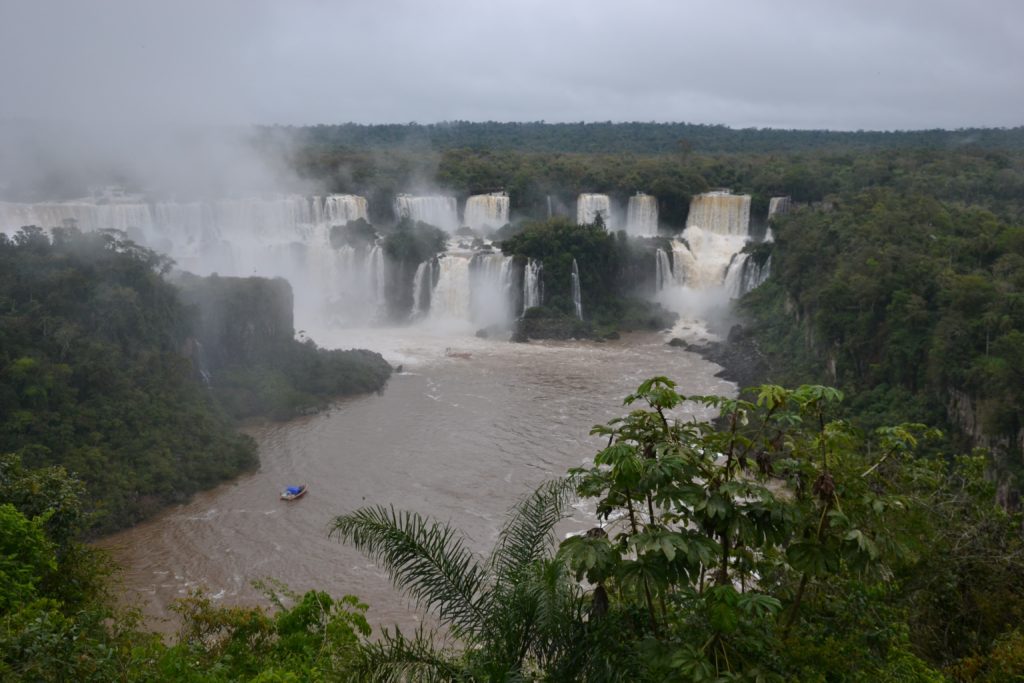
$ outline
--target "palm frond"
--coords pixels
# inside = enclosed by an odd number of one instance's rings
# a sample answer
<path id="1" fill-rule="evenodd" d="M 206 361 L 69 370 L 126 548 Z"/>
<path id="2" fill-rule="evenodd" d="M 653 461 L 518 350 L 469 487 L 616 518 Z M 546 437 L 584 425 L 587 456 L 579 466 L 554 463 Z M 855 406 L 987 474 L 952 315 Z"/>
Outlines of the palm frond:
<path id="1" fill-rule="evenodd" d="M 412 597 L 421 607 L 435 612 L 456 637 L 472 638 L 482 628 L 483 616 L 480 603 L 485 590 L 485 574 L 476 557 L 466 546 L 463 538 L 453 528 L 426 519 L 415 513 L 397 510 L 393 507 L 376 506 L 362 509 L 335 518 L 330 534 L 353 546 L 382 565 L 396 586 Z"/>
<path id="2" fill-rule="evenodd" d="M 544 557 L 546 552 L 554 545 L 553 527 L 564 518 L 564 509 L 573 496 L 574 488 L 571 479 L 564 478 L 546 482 L 538 487 L 532 494 L 513 508 L 509 518 L 499 535 L 489 563 L 495 574 L 496 587 L 500 590 L 515 579 L 531 563 Z"/>
<path id="3" fill-rule="evenodd" d="M 360 656 L 354 667 L 353 680 L 362 683 L 446 683 L 465 679 L 464 671 L 457 661 L 435 646 L 437 635 L 433 632 L 426 632 L 419 628 L 409 639 L 397 628 L 393 633 L 384 629 L 380 642 L 366 644 L 360 651 Z"/>

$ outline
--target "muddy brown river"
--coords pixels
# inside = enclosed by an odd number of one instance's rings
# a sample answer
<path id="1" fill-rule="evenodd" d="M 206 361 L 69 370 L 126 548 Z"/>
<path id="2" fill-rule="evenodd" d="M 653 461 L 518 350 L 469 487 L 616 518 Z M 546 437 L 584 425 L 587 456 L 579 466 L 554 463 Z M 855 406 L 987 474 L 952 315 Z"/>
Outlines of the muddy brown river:
<path id="1" fill-rule="evenodd" d="M 472 548 L 484 554 L 494 541 L 509 507 L 541 483 L 591 459 L 601 443 L 588 433 L 593 425 L 623 413 L 622 398 L 650 375 L 665 374 L 679 382 L 681 393 L 735 393 L 735 385 L 713 376 L 720 369 L 697 355 L 665 345 L 665 334 L 633 335 L 609 343 L 571 342 L 515 344 L 410 329 L 351 331 L 316 337 L 325 346 L 374 348 L 405 369 L 392 377 L 383 392 L 342 401 L 316 416 L 250 429 L 260 446 L 260 470 L 197 496 L 188 504 L 169 509 L 150 521 L 101 541 L 123 568 L 124 600 L 141 605 L 151 628 L 168 632 L 175 628 L 168 605 L 200 586 L 220 604 L 267 604 L 250 583 L 256 579 L 274 577 L 300 592 L 316 587 L 334 595 L 355 594 L 370 605 L 371 624 L 414 626 L 420 617 L 371 560 L 327 537 L 333 517 L 369 504 L 392 504 L 450 522 L 464 532 Z M 304 482 L 311 487 L 306 497 L 288 504 L 277 497 L 284 486 Z M 589 526 L 587 505 L 579 504 L 570 525 Z"/>

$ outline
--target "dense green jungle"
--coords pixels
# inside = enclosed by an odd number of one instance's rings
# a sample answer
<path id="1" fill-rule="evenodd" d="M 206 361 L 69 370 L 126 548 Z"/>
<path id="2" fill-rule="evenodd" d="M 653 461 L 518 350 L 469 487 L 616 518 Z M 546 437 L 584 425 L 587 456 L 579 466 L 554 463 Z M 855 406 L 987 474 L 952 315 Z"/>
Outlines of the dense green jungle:
<path id="1" fill-rule="evenodd" d="M 441 630 L 372 630 L 358 596 L 291 592 L 283 576 L 262 585 L 269 607 L 224 607 L 200 591 L 177 603 L 181 631 L 169 640 L 147 631 L 139 613 L 115 601 L 114 566 L 87 541 L 257 465 L 254 441 L 238 432 L 239 419 L 286 418 L 315 410 L 340 395 L 381 389 L 392 368 L 370 351 L 330 351 L 296 340 L 287 281 L 171 275 L 168 259 L 115 233 L 27 228 L 0 245 L 0 679 L 34 681 L 1024 681 L 1024 333 L 1024 136 L 1019 129 L 888 133 L 750 130 L 683 124 L 457 124 L 262 129 L 258 147 L 286 154 L 297 175 L 328 192 L 358 193 L 370 199 L 370 222 L 331 235 L 338 244 L 381 232 L 389 259 L 411 265 L 444 248 L 435 227 L 394 223 L 385 212 L 398 192 L 427 184 L 459 197 L 501 190 L 511 198 L 511 222 L 492 236 L 506 254 L 545 262 L 546 305 L 526 311 L 521 336 L 607 337 L 623 330 L 667 327 L 669 314 L 651 303 L 651 255 L 685 227 L 691 197 L 718 187 L 751 195 L 754 230 L 775 240 L 748 245 L 752 257 L 772 265 L 768 280 L 733 304 L 728 357 L 748 360 L 739 397 L 681 396 L 671 377 L 653 376 L 625 398 L 621 417 L 593 428 L 605 444 L 589 463 L 541 486 L 511 510 L 490 554 L 478 556 L 449 524 L 376 501 L 334 519 L 328 533 L 376 561 L 416 606 L 433 615 Z M 640 189 L 658 198 L 662 234 L 642 240 L 565 219 L 579 192 L 604 192 L 621 202 Z M 577 499 L 590 501 L 602 521 L 617 520 L 612 536 L 601 527 L 558 542 L 554 529 Z M 587 320 L 573 319 L 565 276 L 574 257 L 581 262 Z M 676 422 L 670 412 L 686 400 L 716 410 L 714 421 Z M 793 210 L 768 219 L 769 198 L 791 196 Z"/>

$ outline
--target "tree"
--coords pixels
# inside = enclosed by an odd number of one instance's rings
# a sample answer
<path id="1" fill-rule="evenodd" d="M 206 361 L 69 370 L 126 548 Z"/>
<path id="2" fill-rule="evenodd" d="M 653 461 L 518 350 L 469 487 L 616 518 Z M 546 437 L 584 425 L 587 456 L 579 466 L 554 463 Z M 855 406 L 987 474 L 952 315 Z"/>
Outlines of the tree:
<path id="1" fill-rule="evenodd" d="M 420 607 L 436 614 L 451 636 L 461 642 L 464 649 L 457 656 L 434 644 L 439 635 L 420 631 L 408 638 L 398 629 L 367 649 L 362 671 L 365 680 L 377 681 L 474 679 L 499 680 L 534 677 L 540 671 L 562 671 L 568 680 L 586 676 L 592 659 L 585 650 L 590 638 L 583 624 L 581 596 L 562 563 L 552 558 L 553 527 L 561 518 L 572 488 L 565 480 L 544 484 L 512 511 L 490 556 L 484 561 L 468 549 L 462 536 L 449 526 L 387 507 L 364 508 L 334 519 L 331 534 L 380 562 L 397 586 L 415 600 Z"/>

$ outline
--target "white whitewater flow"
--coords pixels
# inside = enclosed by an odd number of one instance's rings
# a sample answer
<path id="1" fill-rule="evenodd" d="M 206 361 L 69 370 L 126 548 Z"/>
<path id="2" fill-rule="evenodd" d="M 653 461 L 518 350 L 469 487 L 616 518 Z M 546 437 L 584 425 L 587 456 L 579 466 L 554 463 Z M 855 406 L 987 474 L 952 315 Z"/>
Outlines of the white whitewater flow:
<path id="1" fill-rule="evenodd" d="M 665 251 L 660 248 L 656 250 L 656 261 L 655 284 L 656 290 L 658 293 L 673 283 L 673 273 L 671 263 Z"/>
<path id="2" fill-rule="evenodd" d="M 475 230 L 491 230 L 499 228 L 509 223 L 509 216 L 510 200 L 507 194 L 503 192 L 469 196 L 467 200 L 464 213 L 464 224 Z"/>
<path id="3" fill-rule="evenodd" d="M 744 195 L 733 195 L 727 192 L 713 192 L 692 197 L 686 228 L 680 237 L 672 241 L 671 278 L 666 276 L 667 254 L 660 250 L 656 251 L 655 276 L 659 300 L 671 309 L 684 316 L 706 318 L 712 310 L 723 305 L 731 298 L 737 298 L 762 283 L 767 276 L 770 262 L 759 268 L 749 260 L 749 254 L 741 253 L 749 239 L 750 196 Z"/>
<path id="4" fill-rule="evenodd" d="M 358 219 L 368 220 L 368 205 L 365 198 L 355 195 L 329 195 L 323 201 L 320 211 L 321 218 L 318 222 L 325 222 L 331 225 L 345 224 Z M 314 196 L 314 211 L 319 205 L 318 198 Z"/>
<path id="5" fill-rule="evenodd" d="M 426 196 L 398 195 L 394 202 L 394 212 L 397 219 L 405 217 L 432 225 L 448 232 L 454 232 L 459 226 L 457 211 L 457 203 L 455 197 L 438 195 Z"/>
<path id="6" fill-rule="evenodd" d="M 470 320 L 471 309 L 470 286 L 470 256 L 465 254 L 455 254 L 449 253 L 437 257 L 439 272 L 437 282 L 432 291 L 429 316 L 431 320 L 445 322 L 461 322 Z"/>
<path id="7" fill-rule="evenodd" d="M 598 215 L 600 215 L 606 228 L 612 230 L 611 219 L 611 205 L 608 195 L 583 193 L 579 195 L 577 203 L 577 224 L 584 225 L 594 223 Z"/>
<path id="8" fill-rule="evenodd" d="M 695 226 L 722 235 L 732 235 L 746 238 L 749 232 L 751 196 L 747 195 L 736 195 L 723 191 L 717 191 L 694 196 L 691 201 L 687 221 L 687 227 Z"/>
<path id="9" fill-rule="evenodd" d="M 572 262 L 571 279 L 573 303 L 576 317 L 581 320 L 583 319 L 582 305 L 581 300 L 581 292 L 579 270 L 575 257 Z"/>
<path id="10" fill-rule="evenodd" d="M 528 259 L 524 269 L 523 284 L 523 311 L 530 308 L 543 305 L 542 276 L 542 266 L 540 262 L 533 259 Z"/>
<path id="11" fill-rule="evenodd" d="M 639 192 L 635 195 L 630 197 L 627 210 L 626 232 L 631 235 L 640 236 L 655 236 L 658 231 L 658 210 L 657 199 L 652 196 Z"/>
<path id="12" fill-rule="evenodd" d="M 507 324 L 512 318 L 511 312 L 513 293 L 513 257 L 505 256 L 500 253 L 478 253 L 470 260 L 470 272 L 471 318 L 474 323 L 485 326 Z"/>
<path id="13" fill-rule="evenodd" d="M 514 307 L 519 304 L 520 291 L 517 287 L 520 280 L 527 281 L 530 277 L 526 272 L 517 272 L 516 258 L 493 251 L 478 251 L 459 247 L 457 242 L 450 240 L 446 253 L 420 264 L 413 278 L 413 319 L 425 318 L 429 321 L 451 327 L 464 323 L 472 323 L 475 327 L 504 326 L 512 321 Z M 522 269 L 531 270 L 528 262 Z"/>
<path id="14" fill-rule="evenodd" d="M 0 230 L 11 235 L 24 225 L 36 225 L 45 229 L 74 225 L 84 231 L 110 228 L 126 232 L 129 238 L 171 256 L 180 269 L 204 275 L 283 277 L 291 282 L 295 295 L 296 324 L 301 329 L 317 323 L 351 324 L 380 319 L 384 311 L 384 290 L 388 274 L 381 250 L 375 247 L 333 249 L 330 242 L 330 227 L 368 216 L 366 199 L 353 195 L 330 195 L 324 198 L 289 195 L 274 197 L 235 198 L 209 202 L 190 202 L 126 200 L 107 203 L 89 200 L 27 204 L 0 202 Z"/>
<path id="15" fill-rule="evenodd" d="M 428 312 L 430 307 L 430 296 L 437 272 L 437 259 L 430 259 L 419 264 L 415 272 L 413 282 L 413 299 L 412 318 L 418 319 Z"/>

